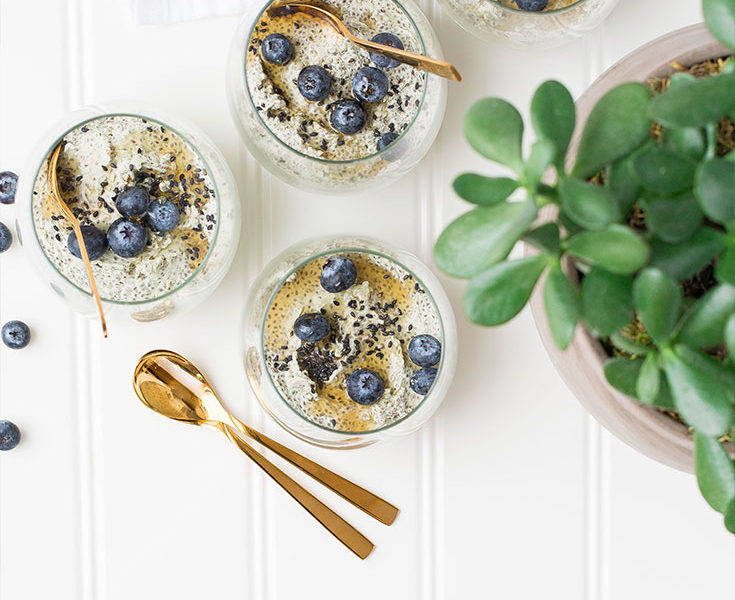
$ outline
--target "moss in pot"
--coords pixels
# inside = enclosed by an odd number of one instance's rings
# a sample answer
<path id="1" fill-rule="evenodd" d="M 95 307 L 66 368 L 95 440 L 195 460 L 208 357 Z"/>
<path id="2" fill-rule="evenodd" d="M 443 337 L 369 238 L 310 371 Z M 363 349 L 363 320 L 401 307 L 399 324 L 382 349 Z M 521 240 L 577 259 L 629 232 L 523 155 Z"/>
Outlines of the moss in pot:
<path id="1" fill-rule="evenodd" d="M 531 121 L 538 138 L 525 159 L 522 153 L 523 120 L 515 107 L 498 98 L 486 98 L 472 105 L 465 118 L 465 135 L 476 152 L 513 170 L 513 177 L 487 177 L 475 174 L 460 174 L 453 186 L 459 196 L 477 206 L 450 224 L 437 241 L 434 258 L 446 273 L 470 280 L 462 302 L 470 320 L 489 327 L 509 321 L 525 306 L 542 274 L 544 304 L 553 341 L 562 349 L 570 345 L 579 322 L 609 350 L 604 372 L 609 384 L 643 404 L 668 412 L 693 430 L 695 467 L 700 488 L 710 505 L 725 516 L 726 527 L 735 533 L 735 464 L 723 443 L 735 428 L 735 152 L 732 148 L 735 113 L 735 58 L 724 58 L 662 80 L 618 85 L 600 99 L 586 120 L 573 164 L 565 170 L 568 149 L 575 125 L 575 107 L 571 95 L 559 82 L 549 81 L 538 87 L 531 104 Z M 519 239 L 536 247 L 540 253 L 518 259 L 506 258 Z M 540 207 L 553 204 L 558 216 L 548 223 L 534 225 Z M 507 200 L 517 189 L 526 192 L 520 203 Z M 730 47 L 735 47 L 724 31 L 712 31 Z M 578 272 L 563 270 L 571 263 Z"/>

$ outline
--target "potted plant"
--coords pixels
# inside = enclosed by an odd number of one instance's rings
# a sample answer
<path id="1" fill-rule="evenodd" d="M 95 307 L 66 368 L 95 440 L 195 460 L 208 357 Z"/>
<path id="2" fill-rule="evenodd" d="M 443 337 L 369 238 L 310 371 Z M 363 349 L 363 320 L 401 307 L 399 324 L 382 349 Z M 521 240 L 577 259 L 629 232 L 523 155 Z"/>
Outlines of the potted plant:
<path id="1" fill-rule="evenodd" d="M 512 105 L 496 97 L 477 101 L 465 115 L 464 133 L 471 146 L 482 155 L 512 170 L 512 176 L 494 178 L 466 172 L 453 182 L 457 195 L 477 206 L 449 224 L 434 247 L 436 263 L 448 274 L 469 280 L 462 303 L 471 321 L 490 327 L 511 320 L 531 298 L 540 331 L 561 374 L 586 407 L 618 437 L 655 458 L 680 469 L 695 469 L 700 489 L 711 506 L 724 515 L 727 528 L 735 534 L 735 454 L 729 440 L 735 440 L 735 59 L 735 11 L 728 0 L 704 0 L 705 17 L 714 40 L 704 27 L 686 28 L 629 56 L 599 79 L 576 105 L 564 85 L 552 80 L 541 84 L 532 98 L 530 116 L 537 138 L 525 159 L 522 152 L 523 118 Z M 518 240 L 534 250 L 521 258 L 507 258 Z M 508 201 L 512 194 L 522 196 L 522 201 Z"/>

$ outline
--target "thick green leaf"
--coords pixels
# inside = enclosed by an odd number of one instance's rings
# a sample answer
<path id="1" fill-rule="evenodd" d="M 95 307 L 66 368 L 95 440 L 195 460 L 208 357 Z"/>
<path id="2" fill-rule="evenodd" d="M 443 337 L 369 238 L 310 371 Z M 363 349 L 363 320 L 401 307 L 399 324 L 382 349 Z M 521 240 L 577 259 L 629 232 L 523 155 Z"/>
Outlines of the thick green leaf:
<path id="1" fill-rule="evenodd" d="M 601 336 L 607 336 L 625 326 L 633 316 L 633 298 L 632 294 L 633 278 L 629 276 L 616 274 L 594 267 L 582 280 L 580 294 L 582 316 L 589 328 Z"/>
<path id="2" fill-rule="evenodd" d="M 664 350 L 664 367 L 676 408 L 686 422 L 703 434 L 711 436 L 720 436 L 728 430 L 733 416 L 733 406 L 729 401 L 721 385 L 708 375 L 681 358 L 671 350 Z"/>
<path id="3" fill-rule="evenodd" d="M 689 83 L 694 82 L 698 79 L 696 76 L 690 73 L 682 72 L 676 72 L 671 75 L 669 79 L 669 83 L 667 89 L 674 88 L 681 85 L 685 85 Z"/>
<path id="4" fill-rule="evenodd" d="M 702 227 L 687 241 L 676 244 L 671 244 L 657 239 L 651 240 L 651 257 L 649 265 L 660 269 L 668 273 L 678 281 L 684 281 L 702 269 L 716 256 L 721 252 L 725 245 L 725 236 L 721 233 L 707 227 Z"/>
<path id="5" fill-rule="evenodd" d="M 732 357 L 735 357 L 735 314 L 728 319 L 725 328 L 725 340 L 728 351 Z"/>
<path id="6" fill-rule="evenodd" d="M 618 205 L 613 196 L 606 188 L 569 177 L 561 179 L 558 184 L 558 189 L 562 207 L 566 214 L 577 224 L 587 229 L 603 229 L 621 218 Z"/>
<path id="7" fill-rule="evenodd" d="M 735 244 L 731 244 L 719 257 L 715 270 L 715 276 L 720 282 L 735 286 Z"/>
<path id="8" fill-rule="evenodd" d="M 633 162 L 635 155 L 631 155 L 620 160 L 609 166 L 607 170 L 605 185 L 612 193 L 618 203 L 620 215 L 624 217 L 627 216 L 638 198 L 641 190 L 641 186 L 634 174 Z"/>
<path id="9" fill-rule="evenodd" d="M 619 357 L 609 359 L 605 362 L 604 371 L 607 381 L 617 390 L 633 398 L 637 398 L 637 383 L 641 370 L 644 361 L 640 359 L 632 359 Z"/>
<path id="10" fill-rule="evenodd" d="M 573 337 L 579 317 L 579 302 L 575 288 L 563 272 L 558 261 L 550 270 L 544 286 L 544 295 L 545 307 L 553 339 L 558 347 L 563 350 L 567 348 Z"/>
<path id="11" fill-rule="evenodd" d="M 556 148 L 555 159 L 557 164 L 562 165 L 575 125 L 575 107 L 573 98 L 567 88 L 557 81 L 550 80 L 541 84 L 534 94 L 531 104 L 531 119 L 534 129 L 539 137 L 551 140 Z"/>
<path id="12" fill-rule="evenodd" d="M 716 122 L 730 111 L 735 105 L 735 75 L 731 74 L 704 77 L 684 84 L 671 87 L 651 100 L 648 112 L 650 117 L 665 126 L 701 127 L 707 124 Z"/>
<path id="13" fill-rule="evenodd" d="M 543 252 L 550 254 L 557 254 L 560 249 L 560 233 L 557 224 L 553 222 L 549 222 L 527 232 L 522 238 L 523 241 L 532 245 Z"/>
<path id="14" fill-rule="evenodd" d="M 703 0 L 702 5 L 703 12 L 706 24 L 713 36 L 726 46 L 735 49 L 735 3 L 731 0 Z"/>
<path id="15" fill-rule="evenodd" d="M 524 168 L 525 180 L 525 184 L 531 188 L 535 188 L 540 181 L 545 171 L 553 162 L 556 151 L 554 144 L 551 140 L 545 139 L 538 139 L 532 146 L 531 152 Z"/>
<path id="16" fill-rule="evenodd" d="M 645 189 L 660 195 L 675 194 L 691 187 L 694 180 L 696 165 L 691 159 L 675 153 L 667 148 L 654 147 L 645 152 L 638 153 L 633 163 L 636 176 Z"/>
<path id="17" fill-rule="evenodd" d="M 456 219 L 446 228 L 437 241 L 434 251 L 435 259 L 439 267 L 452 276 L 469 278 L 485 270 L 506 257 L 520 236 L 534 220 L 537 210 L 535 203 L 527 201 L 522 203 L 510 203 L 506 202 L 493 206 L 476 208 Z"/>
<path id="18" fill-rule="evenodd" d="M 645 212 L 647 228 L 659 238 L 670 243 L 676 243 L 684 241 L 692 237 L 702 223 L 703 216 L 696 199 L 690 190 L 671 198 L 647 198 L 639 201 Z"/>
<path id="19" fill-rule="evenodd" d="M 735 162 L 735 150 L 732 150 L 726 154 L 722 159 L 728 162 Z"/>
<path id="20" fill-rule="evenodd" d="M 735 498 L 735 467 L 727 452 L 718 440 L 695 431 L 694 438 L 694 446 L 695 468 L 698 483 L 701 493 L 710 506 L 719 512 L 724 513 L 729 505 Z"/>
<path id="21" fill-rule="evenodd" d="M 618 349 L 632 356 L 645 356 L 655 349 L 655 346 L 637 342 L 622 334 L 622 332 L 613 332 L 609 337 L 609 341 Z"/>
<path id="22" fill-rule="evenodd" d="M 664 147 L 679 154 L 686 156 L 696 161 L 700 160 L 704 155 L 706 148 L 706 142 L 704 134 L 701 128 L 689 127 L 671 127 L 663 129 L 661 136 L 661 142 Z"/>
<path id="23" fill-rule="evenodd" d="M 647 113 L 651 93 L 647 87 L 639 83 L 625 83 L 609 91 L 601 98 L 593 109 L 585 125 L 579 146 L 575 165 L 572 174 L 581 179 L 589 178 L 605 166 L 628 154 L 649 138 L 650 123 Z"/>
<path id="24" fill-rule="evenodd" d="M 695 303 L 685 316 L 677 337 L 678 341 L 693 347 L 704 348 L 724 343 L 725 325 L 730 316 L 735 314 L 735 287 L 725 284 L 721 284 L 711 289 Z"/>
<path id="25" fill-rule="evenodd" d="M 676 281 L 669 275 L 657 269 L 647 268 L 638 275 L 633 285 L 633 295 L 635 308 L 648 333 L 654 341 L 660 344 L 665 343 L 670 337 L 678 320 L 682 302 L 681 291 Z"/>
<path id="26" fill-rule="evenodd" d="M 658 355 L 655 353 L 650 353 L 645 359 L 640 371 L 636 384 L 637 398 L 643 403 L 649 405 L 654 404 L 661 388 L 661 377 L 658 362 Z"/>
<path id="27" fill-rule="evenodd" d="M 566 251 L 593 266 L 597 266 L 617 274 L 633 274 L 645 264 L 649 255 L 649 249 L 646 243 L 628 227 L 615 224 L 604 230 L 596 231 L 584 231 L 569 238 L 566 243 Z"/>
<path id="28" fill-rule="evenodd" d="M 729 503 L 724 515 L 724 524 L 728 531 L 735 534 L 735 499 Z"/>
<path id="29" fill-rule="evenodd" d="M 715 382 L 721 386 L 730 402 L 735 405 L 735 371 L 727 367 L 724 363 L 701 351 L 692 348 L 684 344 L 679 343 L 674 346 L 674 350 L 679 357 L 693 367 L 697 369 L 707 376 L 711 381 Z"/>
<path id="30" fill-rule="evenodd" d="M 735 167 L 729 162 L 719 158 L 715 158 L 701 163 L 697 171 L 694 192 L 705 215 L 714 221 L 723 224 L 735 218 Z"/>
<path id="31" fill-rule="evenodd" d="M 520 312 L 528 300 L 539 277 L 548 263 L 547 257 L 541 255 L 528 257 L 516 260 L 502 262 L 491 267 L 470 280 L 464 295 L 463 302 L 464 309 L 470 320 L 481 325 L 494 326 L 507 322 Z"/>
<path id="32" fill-rule="evenodd" d="M 505 200 L 520 186 L 519 182 L 513 179 L 505 177 L 489 177 L 472 173 L 466 173 L 458 176 L 453 183 L 453 188 L 456 194 L 463 199 L 474 204 L 485 206 L 489 206 L 500 203 Z"/>
<path id="33" fill-rule="evenodd" d="M 520 175 L 523 167 L 521 146 L 523 131 L 523 124 L 522 117 L 513 105 L 499 98 L 487 98 L 476 101 L 469 109 L 464 118 L 464 134 L 471 146 L 479 153 L 489 159 L 507 166 Z"/>

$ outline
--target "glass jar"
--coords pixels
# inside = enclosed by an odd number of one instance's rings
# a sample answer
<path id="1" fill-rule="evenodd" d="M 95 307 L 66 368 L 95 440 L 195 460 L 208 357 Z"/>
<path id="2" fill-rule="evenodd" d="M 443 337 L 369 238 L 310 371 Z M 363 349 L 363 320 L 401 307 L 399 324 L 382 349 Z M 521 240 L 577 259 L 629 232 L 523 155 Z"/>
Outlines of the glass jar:
<path id="1" fill-rule="evenodd" d="M 234 178 L 221 153 L 204 133 L 179 118 L 153 110 L 119 106 L 112 103 L 103 107 L 88 106 L 69 114 L 51 128 L 37 144 L 19 178 L 18 205 L 16 229 L 26 254 L 53 291 L 67 302 L 74 311 L 95 318 L 98 310 L 85 277 L 83 285 L 61 270 L 58 262 L 54 262 L 44 249 L 38 228 L 45 226 L 34 217 L 34 188 L 50 154 L 67 135 L 88 123 L 107 117 L 126 117 L 143 119 L 178 136 L 199 161 L 213 188 L 214 203 L 212 228 L 206 252 L 198 266 L 177 286 L 151 297 L 128 302 L 101 294 L 105 316 L 109 321 L 133 319 L 140 322 L 154 321 L 201 303 L 223 279 L 231 264 L 238 244 L 240 228 L 240 202 Z M 59 233 L 58 241 L 65 244 L 67 232 L 62 220 L 55 220 Z M 150 274 L 157 277 L 166 274 L 164 269 Z M 93 266 L 97 274 L 98 284 L 101 265 Z"/>
<path id="2" fill-rule="evenodd" d="M 280 179 L 300 189 L 325 193 L 339 193 L 386 185 L 396 180 L 413 168 L 428 151 L 438 133 L 446 106 L 447 84 L 443 78 L 429 74 L 424 74 L 423 94 L 415 116 L 408 126 L 389 147 L 364 157 L 350 160 L 329 160 L 309 155 L 291 147 L 274 134 L 256 108 L 247 81 L 245 58 L 253 31 L 271 2 L 263 4 L 256 2 L 254 8 L 243 18 L 237 31 L 230 52 L 227 75 L 230 108 L 247 148 L 263 166 Z M 390 0 L 407 17 L 419 42 L 419 53 L 435 58 L 443 58 L 438 38 L 428 21 L 413 0 Z"/>
<path id="3" fill-rule="evenodd" d="M 552 47 L 581 36 L 598 27 L 617 4 L 619 0 L 579 0 L 566 7 L 536 12 L 522 10 L 507 5 L 497 0 L 438 0 L 442 6 L 459 25 L 472 34 L 484 40 L 498 39 L 517 46 L 531 46 Z"/>
<path id="4" fill-rule="evenodd" d="M 379 440 L 409 434 L 421 427 L 435 412 L 446 395 L 455 371 L 457 355 L 457 336 L 455 320 L 449 301 L 440 283 L 428 267 L 412 254 L 375 240 L 349 236 L 337 238 L 322 238 L 301 242 L 287 249 L 268 264 L 253 285 L 246 306 L 243 324 L 243 351 L 245 371 L 254 393 L 267 413 L 286 430 L 303 440 L 322 447 L 353 448 L 369 445 Z M 423 396 L 410 412 L 377 428 L 363 431 L 342 431 L 321 425 L 305 416 L 287 401 L 274 381 L 266 361 L 264 333 L 267 314 L 278 291 L 301 267 L 320 257 L 346 253 L 365 253 L 386 259 L 415 280 L 417 286 L 425 291 L 438 319 L 439 336 L 442 350 L 436 378 L 427 395 Z"/>

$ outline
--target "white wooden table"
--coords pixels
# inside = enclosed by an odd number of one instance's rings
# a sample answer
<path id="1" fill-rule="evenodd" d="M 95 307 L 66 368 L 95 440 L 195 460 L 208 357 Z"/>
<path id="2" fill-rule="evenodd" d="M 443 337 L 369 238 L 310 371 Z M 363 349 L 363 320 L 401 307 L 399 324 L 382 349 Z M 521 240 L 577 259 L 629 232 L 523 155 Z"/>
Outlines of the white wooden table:
<path id="1" fill-rule="evenodd" d="M 653 37 L 700 20 L 700 0 L 623 0 L 600 31 L 558 50 L 535 52 L 484 44 L 463 33 L 431 0 L 421 2 L 438 31 L 447 57 L 459 66 L 466 81 L 450 85 L 448 111 L 439 138 L 423 163 L 409 176 L 380 194 L 347 199 L 310 197 L 265 174 L 241 144 L 225 103 L 224 62 L 237 17 L 161 27 L 134 27 L 125 0 L 0 0 L 0 169 L 19 170 L 38 135 L 67 110 L 110 98 L 140 99 L 174 109 L 206 129 L 225 154 L 237 178 L 244 207 L 242 240 L 232 271 L 210 301 L 194 313 L 155 324 L 113 328 L 110 340 L 102 341 L 97 325 L 75 316 L 38 280 L 17 244 L 0 258 L 0 320 L 23 319 L 33 327 L 34 342 L 22 353 L 0 348 L 0 417 L 16 421 L 25 434 L 21 447 L 0 456 L 0 600 L 251 599 L 549 599 L 572 600 L 722 599 L 735 597 L 735 542 L 699 495 L 694 478 L 649 461 L 615 440 L 583 413 L 546 358 L 528 311 L 504 328 L 488 330 L 470 325 L 460 313 L 463 284 L 443 278 L 458 316 L 461 346 L 458 371 L 449 397 L 431 423 L 415 436 L 361 451 L 319 451 L 290 439 L 262 414 L 241 373 L 238 330 L 246 290 L 266 260 L 294 241 L 312 235 L 361 232 L 407 247 L 430 261 L 432 243 L 445 223 L 466 208 L 450 191 L 452 177 L 469 168 L 487 172 L 492 168 L 465 144 L 460 133 L 462 115 L 474 98 L 500 94 L 526 109 L 533 89 L 546 78 L 560 79 L 578 95 L 607 66 Z M 374 540 L 378 548 L 365 563 L 353 557 L 286 495 L 214 432 L 189 428 L 155 416 L 136 400 L 129 381 L 137 356 L 154 347 L 171 347 L 190 357 L 210 374 L 229 406 L 245 420 L 387 497 L 403 510 L 395 525 L 387 529 L 313 484 L 308 485 Z M 18 207 L 0 206 L 0 220 L 10 224 Z"/>

